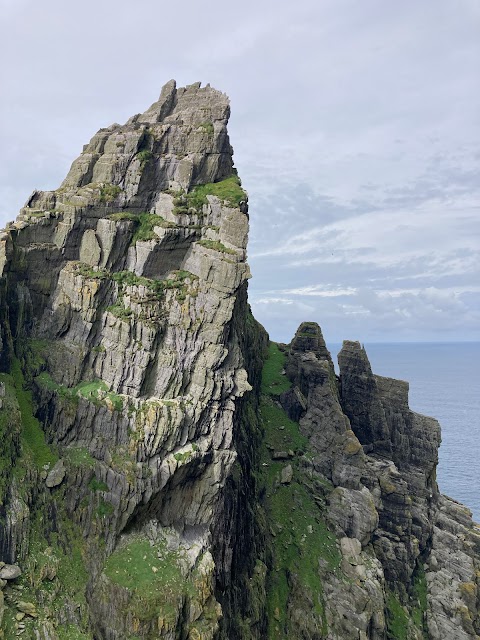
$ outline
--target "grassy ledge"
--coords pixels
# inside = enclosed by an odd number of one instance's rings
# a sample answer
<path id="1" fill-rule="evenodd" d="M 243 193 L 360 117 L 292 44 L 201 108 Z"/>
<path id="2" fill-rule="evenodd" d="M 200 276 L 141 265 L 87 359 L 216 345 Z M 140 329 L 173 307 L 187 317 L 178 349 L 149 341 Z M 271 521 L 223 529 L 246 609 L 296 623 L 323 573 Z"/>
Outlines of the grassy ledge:
<path id="1" fill-rule="evenodd" d="M 190 192 L 186 193 L 181 191 L 174 194 L 174 214 L 188 214 L 192 209 L 201 215 L 204 205 L 208 204 L 208 195 L 215 196 L 230 207 L 237 208 L 241 202 L 246 201 L 247 196 L 241 185 L 239 178 L 235 174 L 223 180 L 215 183 L 210 183 L 195 186 Z"/>
<path id="2" fill-rule="evenodd" d="M 55 392 L 59 395 L 71 400 L 74 400 L 82 397 L 91 402 L 98 405 L 104 404 L 116 411 L 121 411 L 123 407 L 123 396 L 110 392 L 108 386 L 103 380 L 83 381 L 74 387 L 66 387 L 55 382 L 47 372 L 44 372 L 35 378 L 36 383 L 43 387 Z"/>
<path id="3" fill-rule="evenodd" d="M 135 223 L 135 230 L 131 242 L 132 246 L 139 241 L 147 241 L 158 237 L 154 230 L 155 227 L 168 228 L 172 228 L 176 226 L 172 223 L 167 221 L 162 217 L 158 215 L 145 212 L 139 214 L 126 211 L 115 213 L 108 215 L 109 219 L 116 221 L 127 220 Z"/>
<path id="4" fill-rule="evenodd" d="M 119 585 L 132 592 L 132 598 L 129 604 L 129 608 L 132 614 L 140 620 L 149 620 L 161 613 L 162 617 L 174 619 L 184 593 L 192 591 L 193 587 L 183 575 L 180 564 L 180 558 L 179 553 L 167 550 L 166 543 L 151 544 L 149 540 L 142 536 L 136 536 L 130 540 L 128 544 L 117 549 L 107 560 L 104 572 L 111 582 Z"/>
<path id="5" fill-rule="evenodd" d="M 11 375 L 14 382 L 16 397 L 20 411 L 22 424 L 22 429 L 21 438 L 24 451 L 29 453 L 36 467 L 40 468 L 54 464 L 58 458 L 49 445 L 45 442 L 45 435 L 38 420 L 34 417 L 32 395 L 30 391 L 26 390 L 24 386 L 25 382 L 19 361 L 15 359 L 12 365 Z"/>
<path id="6" fill-rule="evenodd" d="M 198 208 L 202 205 L 207 203 L 207 195 L 215 196 L 232 207 L 238 207 L 241 202 L 246 200 L 246 193 L 242 188 L 239 178 L 234 175 L 219 182 L 196 186 L 187 196 L 191 206 Z"/>
<path id="7" fill-rule="evenodd" d="M 213 240 L 209 240 L 205 239 L 204 240 L 200 240 L 197 244 L 206 248 L 215 250 L 221 253 L 227 254 L 231 254 L 236 255 L 236 251 L 228 248 L 219 241 Z"/>

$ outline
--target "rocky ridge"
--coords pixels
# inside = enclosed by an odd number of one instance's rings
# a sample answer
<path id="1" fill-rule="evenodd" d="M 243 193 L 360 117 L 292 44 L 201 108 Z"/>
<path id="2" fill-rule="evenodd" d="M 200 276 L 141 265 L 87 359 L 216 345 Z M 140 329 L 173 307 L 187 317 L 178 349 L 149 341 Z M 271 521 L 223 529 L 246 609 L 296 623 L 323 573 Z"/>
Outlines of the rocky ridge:
<path id="1" fill-rule="evenodd" d="M 199 83 L 181 89 L 171 80 L 148 111 L 99 131 L 81 153 L 58 190 L 33 193 L 15 221 L 0 236 L 0 636 L 47 640 L 164 638 L 188 640 L 426 638 L 477 638 L 480 634 L 479 599 L 480 533 L 466 508 L 439 494 L 435 476 L 440 433 L 437 423 L 408 409 L 408 383 L 373 375 L 366 354 L 358 343 L 345 342 L 339 357 L 339 377 L 317 324 L 303 323 L 289 346 L 273 344 L 252 316 L 247 303 L 248 201 L 234 168 L 227 128 L 230 107 L 226 95 Z"/>

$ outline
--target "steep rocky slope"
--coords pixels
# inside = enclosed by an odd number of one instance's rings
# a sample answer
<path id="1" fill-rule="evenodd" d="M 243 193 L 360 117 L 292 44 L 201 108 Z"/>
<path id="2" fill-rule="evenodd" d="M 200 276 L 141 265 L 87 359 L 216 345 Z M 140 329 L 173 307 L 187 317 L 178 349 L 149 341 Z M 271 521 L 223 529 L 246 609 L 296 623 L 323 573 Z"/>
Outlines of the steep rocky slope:
<path id="1" fill-rule="evenodd" d="M 303 323 L 290 346 L 269 344 L 266 333 L 254 320 L 247 304 L 247 198 L 234 169 L 227 131 L 229 104 L 226 95 L 198 84 L 179 89 L 171 80 L 147 112 L 97 132 L 75 162 L 59 190 L 33 193 L 14 224 L 9 224 L 0 239 L 0 637 L 51 640 L 225 639 L 295 638 L 476 638 L 480 631 L 478 596 L 480 533 L 465 508 L 439 494 L 434 475 L 440 438 L 437 422 L 409 411 L 407 383 L 374 376 L 361 345 L 346 342 L 339 356 L 340 377 L 336 376 L 318 325 Z"/>

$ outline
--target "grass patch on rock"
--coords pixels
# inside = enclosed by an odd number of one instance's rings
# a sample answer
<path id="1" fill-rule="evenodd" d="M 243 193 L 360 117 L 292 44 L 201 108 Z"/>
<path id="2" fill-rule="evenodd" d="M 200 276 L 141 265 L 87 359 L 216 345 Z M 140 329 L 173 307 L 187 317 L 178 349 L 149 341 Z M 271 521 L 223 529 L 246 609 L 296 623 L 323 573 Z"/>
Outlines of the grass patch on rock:
<path id="1" fill-rule="evenodd" d="M 108 386 L 103 380 L 83 381 L 72 387 L 68 387 L 64 385 L 56 383 L 48 372 L 43 372 L 35 378 L 36 383 L 43 387 L 55 392 L 59 395 L 71 400 L 77 400 L 81 397 L 97 405 L 105 404 L 110 408 L 117 411 L 121 411 L 123 407 L 123 396 L 110 391 Z"/>
<path id="2" fill-rule="evenodd" d="M 284 373 L 285 358 L 285 354 L 276 343 L 270 341 L 268 349 L 268 356 L 262 371 L 262 392 L 267 394 L 278 395 L 290 389 L 292 385 L 290 381 Z"/>
<path id="3" fill-rule="evenodd" d="M 101 481 L 100 481 L 95 477 L 93 477 L 90 481 L 88 487 L 89 485 L 90 490 L 94 492 L 100 491 L 101 492 L 105 492 L 109 490 L 108 486 L 105 482 Z"/>
<path id="4" fill-rule="evenodd" d="M 428 589 L 425 572 L 423 566 L 420 564 L 416 569 L 413 575 L 413 587 L 411 597 L 412 609 L 412 620 L 417 627 L 426 631 L 425 626 L 425 614 L 427 610 L 427 595 Z"/>
<path id="5" fill-rule="evenodd" d="M 387 593 L 386 606 L 387 636 L 389 640 L 407 640 L 408 636 L 409 618 L 398 598 L 392 591 Z"/>
<path id="6" fill-rule="evenodd" d="M 99 198 L 101 202 L 105 203 L 109 203 L 113 201 L 120 194 L 122 190 L 118 185 L 109 184 L 105 184 L 100 187 L 100 194 Z"/>
<path id="7" fill-rule="evenodd" d="M 176 227 L 173 223 L 167 221 L 162 217 L 158 215 L 145 212 L 139 213 L 135 213 L 127 211 L 123 211 L 108 215 L 110 220 L 117 221 L 126 220 L 134 222 L 135 226 L 135 230 L 131 242 L 132 245 L 139 241 L 147 241 L 158 237 L 154 230 L 155 227 L 170 228 Z"/>
<path id="8" fill-rule="evenodd" d="M 110 313 L 117 318 L 124 322 L 129 320 L 133 313 L 132 309 L 129 307 L 125 307 L 122 303 L 118 302 L 114 304 L 107 307 L 106 311 Z"/>
<path id="9" fill-rule="evenodd" d="M 0 420 L 0 505 L 4 504 L 10 483 L 13 469 L 17 458 L 20 454 L 20 436 L 22 428 L 21 416 L 16 397 L 15 387 L 11 376 L 7 374 L 0 374 L 0 382 L 5 393 L 1 399 Z"/>
<path id="10" fill-rule="evenodd" d="M 96 462 L 86 447 L 68 447 L 62 452 L 63 456 L 67 463 L 68 463 L 74 467 L 81 467 L 93 469 Z"/>
<path id="11" fill-rule="evenodd" d="M 246 200 L 246 194 L 242 187 L 239 179 L 235 174 L 219 182 L 200 185 L 193 188 L 191 192 L 187 194 L 189 205 L 197 209 L 208 203 L 207 196 L 210 195 L 215 196 L 232 207 L 238 207 L 241 202 Z"/>
<path id="12" fill-rule="evenodd" d="M 230 254 L 236 255 L 236 251 L 225 246 L 220 241 L 214 240 L 203 239 L 203 240 L 198 241 L 197 245 L 198 244 L 209 249 L 212 249 L 221 253 Z"/>
<path id="13" fill-rule="evenodd" d="M 58 638 L 83 638 L 88 626 L 87 608 L 85 595 L 88 577 L 83 558 L 85 545 L 80 529 L 71 521 L 62 502 L 51 502 L 31 514 L 29 533 L 29 552 L 22 564 L 23 574 L 16 580 L 21 589 L 21 600 L 35 605 L 39 620 L 44 620 L 48 611 L 60 612 L 72 608 L 76 611 L 79 621 L 76 626 L 79 636 L 69 635 L 59 626 Z M 43 508 L 50 507 L 53 513 L 55 526 L 45 520 Z"/>
<path id="14" fill-rule="evenodd" d="M 112 278 L 122 290 L 127 287 L 145 287 L 150 294 L 145 297 L 139 297 L 136 301 L 141 303 L 155 300 L 162 301 L 167 290 L 177 290 L 177 295 L 178 299 L 185 299 L 189 285 L 198 280 L 198 276 L 183 270 L 177 270 L 172 272 L 170 277 L 162 280 L 152 279 L 137 275 L 129 271 L 123 271 L 112 274 Z M 106 309 L 124 321 L 128 320 L 133 312 L 118 302 Z"/>
<path id="15" fill-rule="evenodd" d="M 25 382 L 19 361 L 16 359 L 13 361 L 11 373 L 15 388 L 15 393 L 21 416 L 22 429 L 21 438 L 24 452 L 28 452 L 31 456 L 34 463 L 37 468 L 53 465 L 57 461 L 58 457 L 46 442 L 44 433 L 38 420 L 34 415 L 32 395 L 30 391 L 25 388 Z"/>
<path id="16" fill-rule="evenodd" d="M 104 269 L 97 267 L 95 268 L 85 263 L 80 262 L 76 264 L 76 269 L 79 274 L 88 279 L 102 280 L 108 277 L 108 272 Z"/>
<path id="17" fill-rule="evenodd" d="M 179 553 L 168 550 L 165 543 L 153 544 L 146 538 L 142 536 L 136 536 L 120 547 L 107 559 L 104 572 L 110 581 L 128 590 L 133 594 L 129 606 L 131 612 L 140 620 L 149 620 L 155 615 L 165 617 L 176 614 L 179 601 L 184 593 L 192 590 L 192 585 L 185 579 L 181 567 Z"/>
<path id="18" fill-rule="evenodd" d="M 309 441 L 300 431 L 298 423 L 290 420 L 277 401 L 277 396 L 290 388 L 291 384 L 284 374 L 285 354 L 276 343 L 270 343 L 262 374 L 262 394 L 260 400 L 260 421 L 263 427 L 264 435 L 261 451 L 260 483 L 264 497 L 264 506 L 269 529 L 269 541 L 271 560 L 267 577 L 267 596 L 268 640 L 286 639 L 292 636 L 290 608 L 294 606 L 300 589 L 302 593 L 300 600 L 311 602 L 311 609 L 305 614 L 311 616 L 310 627 L 316 627 L 319 637 L 324 637 L 326 632 L 321 571 L 335 572 L 339 570 L 341 559 L 334 534 L 329 530 L 322 510 L 315 498 L 315 493 L 300 461 L 301 457 L 309 451 Z M 281 483 L 281 473 L 287 464 L 292 465 L 293 477 L 290 482 Z M 288 457 L 282 460 L 274 459 L 273 452 L 285 452 Z"/>
<path id="19" fill-rule="evenodd" d="M 146 213 L 141 213 L 137 215 L 137 227 L 132 238 L 131 244 L 134 244 L 139 241 L 147 241 L 157 237 L 157 235 L 154 230 L 154 227 L 170 228 L 176 226 L 171 223 L 166 221 L 163 217 L 154 214 Z"/>

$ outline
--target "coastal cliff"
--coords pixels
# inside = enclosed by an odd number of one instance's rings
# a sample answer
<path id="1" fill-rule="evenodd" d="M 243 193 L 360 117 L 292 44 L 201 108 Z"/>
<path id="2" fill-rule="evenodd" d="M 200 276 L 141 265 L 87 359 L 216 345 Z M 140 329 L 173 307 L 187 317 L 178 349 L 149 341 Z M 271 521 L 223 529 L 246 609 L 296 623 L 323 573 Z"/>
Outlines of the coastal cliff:
<path id="1" fill-rule="evenodd" d="M 480 533 L 466 508 L 439 493 L 435 476 L 440 435 L 438 423 L 408 409 L 408 383 L 374 375 L 361 344 L 346 341 L 339 355 L 338 377 L 317 323 L 302 323 L 290 345 L 273 344 L 251 313 L 247 298 L 248 203 L 235 169 L 227 129 L 230 102 L 223 93 L 199 83 L 181 89 L 171 80 L 148 111 L 99 131 L 85 147 L 58 190 L 32 194 L 15 222 L 8 225 L 0 238 L 0 637 L 48 640 L 133 640 L 157 638 L 191 640 L 443 638 L 471 639 L 480 636 Z"/>

